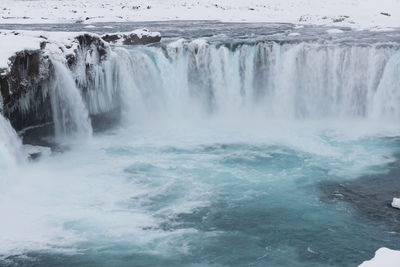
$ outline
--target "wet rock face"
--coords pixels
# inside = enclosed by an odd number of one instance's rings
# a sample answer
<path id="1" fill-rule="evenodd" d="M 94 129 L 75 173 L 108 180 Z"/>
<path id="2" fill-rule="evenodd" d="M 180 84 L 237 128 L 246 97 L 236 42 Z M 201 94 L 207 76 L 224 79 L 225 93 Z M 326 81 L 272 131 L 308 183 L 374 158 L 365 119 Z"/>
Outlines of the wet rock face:
<path id="1" fill-rule="evenodd" d="M 0 104 L 2 112 L 10 121 L 15 130 L 19 131 L 26 128 L 35 127 L 42 125 L 49 127 L 53 120 L 50 99 L 48 92 L 48 84 L 54 74 L 51 61 L 48 56 L 46 45 L 50 43 L 45 39 L 40 45 L 40 49 L 34 50 L 25 50 L 17 53 L 9 59 L 9 68 L 0 70 L 0 91 L 1 95 Z M 65 47 L 60 47 L 60 51 L 71 51 L 65 54 L 66 60 L 70 69 L 73 70 L 84 61 L 83 65 L 88 73 L 93 66 L 99 64 L 106 59 L 110 48 L 99 36 L 88 34 L 82 34 L 71 40 L 71 45 L 65 45 Z"/>
<path id="2" fill-rule="evenodd" d="M 35 51 L 22 51 L 18 53 L 10 59 L 11 63 L 11 68 L 9 72 L 5 76 L 0 78 L 1 80 L 1 92 L 5 102 L 9 102 L 7 98 L 17 97 L 26 92 L 30 84 L 36 83 L 40 77 L 39 76 L 40 49 Z"/>
<path id="3" fill-rule="evenodd" d="M 41 50 L 28 51 L 26 50 L 19 52 L 10 59 L 11 64 L 8 72 L 0 76 L 0 84 L 1 94 L 3 101 L 4 115 L 8 117 L 14 128 L 18 130 L 31 125 L 31 123 L 36 124 L 44 123 L 52 119 L 47 111 L 50 103 L 46 100 L 47 92 L 42 88 L 50 77 L 51 62 L 47 57 L 42 54 Z"/>
<path id="4" fill-rule="evenodd" d="M 72 73 L 79 73 L 75 79 L 77 87 L 81 89 L 84 96 L 88 94 L 88 90 L 96 90 L 94 81 L 95 81 L 98 66 L 108 59 L 111 52 L 110 43 L 126 45 L 143 45 L 158 42 L 161 40 L 160 34 L 150 32 L 144 29 L 126 33 L 108 34 L 101 37 L 95 34 L 86 33 L 70 37 L 61 43 L 56 40 L 50 41 L 48 37 L 41 35 L 36 37 L 41 40 L 37 50 L 26 50 L 18 52 L 9 59 L 9 67 L 5 69 L 0 69 L 0 110 L 10 121 L 15 130 L 22 131 L 24 136 L 29 136 L 30 132 L 41 132 L 38 134 L 52 132 L 46 128 L 52 128 L 52 112 L 51 103 L 48 90 L 48 86 L 55 74 L 54 73 L 51 60 L 50 55 L 55 53 L 57 57 L 65 58 L 67 64 Z M 100 111 L 89 115 L 102 115 Z"/>

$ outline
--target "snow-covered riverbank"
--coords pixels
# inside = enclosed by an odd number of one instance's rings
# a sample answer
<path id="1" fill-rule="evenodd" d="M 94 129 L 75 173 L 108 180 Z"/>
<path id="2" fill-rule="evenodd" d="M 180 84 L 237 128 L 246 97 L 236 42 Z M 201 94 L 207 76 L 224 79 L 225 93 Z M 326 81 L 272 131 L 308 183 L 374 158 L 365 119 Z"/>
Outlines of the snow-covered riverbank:
<path id="1" fill-rule="evenodd" d="M 223 0 L 204 0 L 200 1 L 190 0 L 140 0 L 136 1 L 120 0 L 104 0 L 100 1 L 84 0 L 2 0 L 0 4 L 0 23 L 58 23 L 74 22 L 84 23 L 107 22 L 142 21 L 175 20 L 216 20 L 242 22 L 283 22 L 305 24 L 311 24 L 335 26 L 349 26 L 355 28 L 369 28 L 377 30 L 400 26 L 400 0 L 382 0 L 378 2 L 374 0 L 292 0 L 285 1 L 277 0 L 237 0 L 233 1 Z"/>
<path id="2" fill-rule="evenodd" d="M 32 51 L 41 49 L 41 45 L 47 45 L 47 50 L 51 53 L 60 53 L 65 57 L 73 53 L 77 46 L 78 41 L 76 39 L 77 36 L 81 36 L 87 34 L 92 35 L 98 38 L 103 38 L 106 42 L 123 44 L 124 43 L 128 44 L 151 43 L 153 39 L 161 38 L 159 32 L 150 32 L 145 29 L 139 29 L 129 32 L 106 34 L 102 37 L 98 36 L 95 34 L 84 32 L 58 32 L 36 31 L 28 31 L 20 30 L 16 31 L 4 30 L 0 30 L 0 70 L 4 70 L 10 67 L 10 58 L 17 53 L 25 50 Z"/>

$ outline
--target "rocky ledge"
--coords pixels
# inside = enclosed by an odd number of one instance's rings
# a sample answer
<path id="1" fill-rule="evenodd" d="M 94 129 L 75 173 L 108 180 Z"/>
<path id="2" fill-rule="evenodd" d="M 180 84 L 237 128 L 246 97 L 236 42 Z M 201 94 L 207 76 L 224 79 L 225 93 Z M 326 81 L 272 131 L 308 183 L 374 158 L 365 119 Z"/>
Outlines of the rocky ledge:
<path id="1" fill-rule="evenodd" d="M 159 32 L 150 32 L 146 29 L 142 29 L 140 30 L 136 30 L 131 32 L 106 34 L 102 36 L 102 39 L 107 42 L 115 44 L 124 45 L 143 45 L 147 44 L 160 42 L 161 38 L 161 36 Z"/>
<path id="2" fill-rule="evenodd" d="M 35 129 L 40 125 L 49 125 L 52 121 L 51 106 L 47 88 L 53 74 L 52 60 L 64 61 L 72 72 L 77 68 L 85 68 L 89 82 L 91 70 L 111 56 L 110 44 L 121 45 L 144 45 L 161 41 L 160 33 L 154 33 L 144 29 L 130 32 L 106 34 L 102 36 L 90 33 L 54 32 L 20 31 L 6 31 L 0 30 L 0 112 L 9 119 L 14 128 L 25 133 L 27 129 Z M 83 91 L 87 85 L 83 86 L 76 79 L 77 86 Z"/>

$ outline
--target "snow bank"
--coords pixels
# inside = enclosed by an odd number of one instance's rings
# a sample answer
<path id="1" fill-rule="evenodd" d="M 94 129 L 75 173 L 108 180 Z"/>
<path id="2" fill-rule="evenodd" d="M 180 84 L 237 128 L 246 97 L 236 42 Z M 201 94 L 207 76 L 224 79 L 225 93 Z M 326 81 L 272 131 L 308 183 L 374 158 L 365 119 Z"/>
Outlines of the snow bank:
<path id="1" fill-rule="evenodd" d="M 74 44 L 75 37 L 85 33 L 63 32 L 52 32 L 30 31 L 18 31 L 0 30 L 0 69 L 9 69 L 10 58 L 18 52 L 26 50 L 30 51 L 33 50 L 40 50 L 42 42 L 48 44 L 46 47 L 47 51 L 52 54 L 63 54 L 64 56 L 70 54 L 76 48 L 77 44 Z"/>
<path id="2" fill-rule="evenodd" d="M 102 22 L 145 21 L 174 20 L 216 20 L 242 22 L 286 22 L 291 23 L 345 26 L 350 26 L 356 28 L 372 28 L 383 29 L 389 27 L 400 27 L 400 1 L 396 0 L 287 0 L 201 0 L 139 0 L 135 1 L 123 0 L 103 0 L 99 1 L 87 0 L 2 0 L 0 4 L 0 23 L 50 23 L 81 22 L 85 23 Z"/>
<path id="3" fill-rule="evenodd" d="M 27 35 L 23 35 L 19 32 L 1 31 L 0 34 L 0 69 L 4 69 L 8 67 L 8 61 L 10 57 L 19 51 L 28 50 L 35 50 L 40 48 L 40 42 L 44 40 L 37 36 Z"/>
<path id="4" fill-rule="evenodd" d="M 20 31 L 0 30 L 0 74 L 8 73 L 11 62 L 10 63 L 10 58 L 18 52 L 23 51 L 32 51 L 41 49 L 41 45 L 45 44 L 45 52 L 54 57 L 61 57 L 65 59 L 68 55 L 73 55 L 79 44 L 79 42 L 75 37 L 86 35 L 94 37 L 97 39 L 102 40 L 103 37 L 93 33 L 83 32 L 55 32 L 33 31 Z M 113 33 L 114 36 L 118 35 L 118 43 L 125 44 L 123 41 L 129 38 L 130 42 L 127 44 L 135 44 L 135 39 L 142 39 L 142 42 L 147 43 L 154 42 L 162 38 L 159 32 L 151 32 L 145 29 L 139 29 L 129 32 Z"/>
<path id="5" fill-rule="evenodd" d="M 386 248 L 380 248 L 380 249 L 376 251 L 375 256 L 374 258 L 368 261 L 363 262 L 359 267 L 396 267 L 400 266 L 400 251 L 393 250 Z"/>
<path id="6" fill-rule="evenodd" d="M 393 198 L 393 200 L 391 204 L 392 207 L 395 208 L 400 209 L 400 198 Z"/>

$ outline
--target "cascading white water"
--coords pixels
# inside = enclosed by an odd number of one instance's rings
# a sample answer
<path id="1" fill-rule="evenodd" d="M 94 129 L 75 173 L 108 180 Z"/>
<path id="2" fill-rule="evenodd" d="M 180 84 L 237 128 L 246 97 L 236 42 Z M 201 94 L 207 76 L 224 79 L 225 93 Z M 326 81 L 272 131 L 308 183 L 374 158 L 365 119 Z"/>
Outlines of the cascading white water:
<path id="1" fill-rule="evenodd" d="M 122 101 L 135 110 L 135 115 L 140 108 L 147 111 L 162 110 L 162 113 L 187 115 L 203 109 L 203 112 L 231 116 L 244 113 L 257 114 L 273 118 L 372 118 L 376 119 L 384 116 L 390 119 L 400 117 L 400 112 L 395 104 L 390 108 L 383 108 L 389 100 L 396 101 L 398 88 L 393 79 L 399 75 L 398 60 L 395 54 L 397 48 L 392 46 L 369 45 L 365 46 L 311 43 L 282 44 L 274 42 L 262 42 L 255 45 L 245 44 L 232 49 L 226 47 L 209 44 L 204 40 L 196 40 L 189 43 L 180 40 L 163 47 L 140 47 L 129 50 L 117 49 L 112 67 L 103 68 L 108 75 L 114 79 L 112 83 L 105 83 L 101 78 L 96 86 L 101 94 L 114 96 L 116 91 L 122 96 Z M 88 98 L 89 106 L 94 106 Z"/>
<path id="2" fill-rule="evenodd" d="M 25 157 L 22 148 L 22 143 L 17 134 L 10 124 L 9 121 L 4 118 L 0 112 L 0 175 L 2 171 L 10 167 L 15 166 L 19 163 L 24 161 Z"/>
<path id="3" fill-rule="evenodd" d="M 332 118 L 337 119 L 358 118 L 379 120 L 384 119 L 389 121 L 400 117 L 399 98 L 399 83 L 397 78 L 400 74 L 400 55 L 395 45 L 381 45 L 377 44 L 357 45 L 301 42 L 297 43 L 261 42 L 256 44 L 226 45 L 209 44 L 206 40 L 200 39 L 189 42 L 183 39 L 161 46 L 140 46 L 110 50 L 106 60 L 101 60 L 95 48 L 89 57 L 85 51 L 78 53 L 76 68 L 71 70 L 60 60 L 53 58 L 54 74 L 43 93 L 50 96 L 56 135 L 61 138 L 73 134 L 84 136 L 91 136 L 92 130 L 89 115 L 101 114 L 121 107 L 123 117 L 130 120 L 152 121 L 151 115 L 178 118 L 188 118 L 212 114 L 224 118 L 247 117 L 260 117 L 278 119 L 319 119 Z"/>
<path id="4" fill-rule="evenodd" d="M 399 54 L 396 46 L 375 44 L 357 45 L 301 42 L 295 43 L 261 42 L 255 44 L 227 45 L 210 44 L 206 40 L 200 39 L 189 42 L 183 39 L 161 46 L 140 46 L 110 50 L 106 60 L 99 60 L 99 55 L 95 52 L 89 57 L 84 57 L 87 53 L 78 53 L 77 65 L 72 71 L 60 60 L 52 59 L 54 67 L 54 76 L 48 85 L 57 137 L 75 134 L 89 136 L 92 131 L 89 116 L 111 111 L 120 108 L 125 119 L 137 121 L 151 121 L 156 118 L 189 118 L 212 115 L 230 119 L 238 117 L 247 118 L 259 117 L 277 119 L 346 119 L 351 118 L 380 120 L 384 118 L 389 121 L 400 117 L 400 110 L 397 105 L 398 99 Z"/>
<path id="5" fill-rule="evenodd" d="M 400 110 L 399 106 L 400 100 L 400 51 L 397 51 L 390 59 L 384 71 L 381 81 L 378 86 L 376 94 L 373 100 L 374 102 L 372 116 L 378 119 L 382 117 L 389 117 L 395 116 L 396 118 L 400 118 Z"/>
<path id="6" fill-rule="evenodd" d="M 88 113 L 79 90 L 76 85 L 71 72 L 64 64 L 56 60 L 52 60 L 54 68 L 54 76 L 50 83 L 49 88 L 52 109 L 56 135 L 58 137 L 65 137 L 71 135 L 77 135 L 83 137 L 92 135 L 92 128 Z"/>

